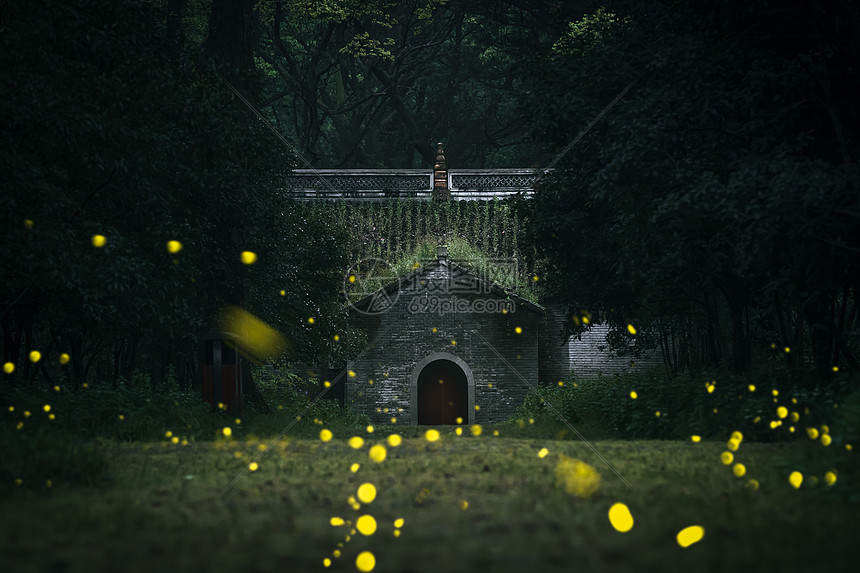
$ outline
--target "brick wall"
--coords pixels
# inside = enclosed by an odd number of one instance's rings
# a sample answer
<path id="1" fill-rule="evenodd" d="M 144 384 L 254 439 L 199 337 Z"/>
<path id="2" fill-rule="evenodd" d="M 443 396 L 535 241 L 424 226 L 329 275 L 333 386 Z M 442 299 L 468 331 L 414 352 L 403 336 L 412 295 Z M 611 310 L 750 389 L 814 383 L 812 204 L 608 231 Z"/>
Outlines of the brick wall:
<path id="1" fill-rule="evenodd" d="M 417 421 L 415 386 L 421 361 L 439 352 L 459 358 L 471 380 L 469 411 L 469 423 L 486 423 L 502 421 L 512 415 L 538 380 L 538 327 L 543 318 L 543 309 L 512 297 L 508 299 L 497 292 L 460 292 L 452 286 L 452 278 L 463 279 L 462 272 L 442 261 L 439 266 L 419 275 L 409 284 L 402 284 L 394 304 L 386 311 L 375 315 L 353 311 L 351 327 L 364 329 L 368 334 L 369 347 L 347 365 L 351 373 L 346 383 L 345 401 L 377 423 L 390 423 L 392 416 L 405 425 Z M 501 309 L 505 304 L 512 309 L 506 313 L 488 311 Z M 475 310 L 477 300 L 486 306 L 483 312 Z M 442 307 L 457 303 L 460 309 Z"/>
<path id="2" fill-rule="evenodd" d="M 597 325 L 582 334 L 581 339 L 571 338 L 569 344 L 570 368 L 576 378 L 584 379 L 623 374 L 663 368 L 662 357 L 658 349 L 648 358 L 638 360 L 631 357 L 618 357 L 611 353 L 606 338 L 609 329 L 608 325 Z"/>

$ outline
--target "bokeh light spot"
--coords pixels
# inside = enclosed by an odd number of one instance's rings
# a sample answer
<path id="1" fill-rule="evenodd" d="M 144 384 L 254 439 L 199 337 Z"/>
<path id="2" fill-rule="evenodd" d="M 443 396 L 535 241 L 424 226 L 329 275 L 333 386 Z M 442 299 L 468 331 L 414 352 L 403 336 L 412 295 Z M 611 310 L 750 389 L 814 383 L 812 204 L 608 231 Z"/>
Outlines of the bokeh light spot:
<path id="1" fill-rule="evenodd" d="M 538 457 L 540 458 L 544 458 L 548 455 L 549 451 L 546 447 L 543 447 L 538 453 Z"/>
<path id="2" fill-rule="evenodd" d="M 227 307 L 222 314 L 219 326 L 220 331 L 229 332 L 238 336 L 242 349 L 247 350 L 258 358 L 276 358 L 289 348 L 287 342 L 282 334 L 252 314 L 238 307 Z"/>
<path id="3" fill-rule="evenodd" d="M 258 257 L 255 252 L 249 251 L 243 251 L 240 257 L 242 263 L 246 265 L 250 265 L 256 262 Z"/>
<path id="4" fill-rule="evenodd" d="M 701 540 L 704 536 L 704 528 L 695 524 L 694 526 L 690 526 L 682 530 L 677 534 L 676 539 L 679 546 L 685 548 Z"/>
<path id="5" fill-rule="evenodd" d="M 721 454 L 720 458 L 723 464 L 725 465 L 729 465 L 733 462 L 734 458 L 733 454 L 729 451 L 725 451 Z"/>
<path id="6" fill-rule="evenodd" d="M 803 480 L 803 475 L 798 471 L 793 471 L 789 476 L 789 483 L 796 489 L 800 488 L 802 484 Z"/>
<path id="7" fill-rule="evenodd" d="M 608 512 L 609 521 L 616 530 L 623 533 L 631 530 L 634 524 L 634 521 L 628 507 L 624 503 L 618 502 L 611 506 Z"/>
<path id="8" fill-rule="evenodd" d="M 319 435 L 321 440 L 321 441 L 326 442 L 330 441 L 333 437 L 333 433 L 330 430 L 326 429 L 322 429 Z"/>
<path id="9" fill-rule="evenodd" d="M 41 359 L 41 353 L 36 350 L 32 350 L 29 355 L 29 360 L 30 358 L 31 362 L 36 363 L 40 361 Z"/>
<path id="10" fill-rule="evenodd" d="M 440 435 L 438 431 L 434 429 L 430 429 L 425 432 L 425 439 L 429 442 L 434 442 L 438 440 L 439 440 Z"/>
<path id="11" fill-rule="evenodd" d="M 369 452 L 369 456 L 371 460 L 377 463 L 380 463 L 384 461 L 387 455 L 387 451 L 385 447 L 381 444 L 377 444 L 370 448 Z"/>
<path id="12" fill-rule="evenodd" d="M 361 515 L 356 522 L 356 528 L 362 535 L 369 536 L 376 532 L 377 528 L 377 523 L 374 517 L 370 515 Z"/>
<path id="13" fill-rule="evenodd" d="M 741 477 L 745 475 L 746 473 L 746 468 L 743 463 L 738 463 L 733 466 L 733 474 L 737 477 Z"/>
<path id="14" fill-rule="evenodd" d="M 354 436 L 350 438 L 349 442 L 348 442 L 350 447 L 354 449 L 359 449 L 363 446 L 364 442 L 363 438 L 362 438 L 358 436 Z"/>
<path id="15" fill-rule="evenodd" d="M 94 247 L 98 248 L 102 248 L 106 244 L 106 240 L 105 236 L 98 234 L 92 236 L 91 241 Z"/>
<path id="16" fill-rule="evenodd" d="M 172 254 L 178 253 L 183 247 L 182 243 L 176 240 L 169 240 L 166 245 L 167 251 Z"/>
<path id="17" fill-rule="evenodd" d="M 356 561 L 356 568 L 360 571 L 365 573 L 372 571 L 375 567 L 376 562 L 375 557 L 373 553 L 369 551 L 363 551 L 357 556 Z"/>
<path id="18" fill-rule="evenodd" d="M 357 496 L 359 500 L 363 503 L 370 503 L 376 498 L 377 492 L 376 488 L 373 484 L 369 483 L 365 483 L 358 487 Z"/>
<path id="19" fill-rule="evenodd" d="M 628 332 L 632 335 L 636 335 L 637 334 L 637 330 L 636 329 L 632 324 L 628 324 L 627 327 Z"/>

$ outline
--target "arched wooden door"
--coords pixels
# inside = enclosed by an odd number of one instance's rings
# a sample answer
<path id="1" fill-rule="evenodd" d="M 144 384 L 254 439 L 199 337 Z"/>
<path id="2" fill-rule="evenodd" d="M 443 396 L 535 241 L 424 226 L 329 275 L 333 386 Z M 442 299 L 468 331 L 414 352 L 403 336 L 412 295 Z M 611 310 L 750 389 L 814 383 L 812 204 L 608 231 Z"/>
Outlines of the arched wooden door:
<path id="1" fill-rule="evenodd" d="M 457 424 L 457 418 L 461 419 L 461 423 L 468 423 L 468 390 L 466 373 L 455 363 L 449 360 L 439 359 L 428 363 L 421 371 L 418 378 L 418 424 L 426 425 Z"/>

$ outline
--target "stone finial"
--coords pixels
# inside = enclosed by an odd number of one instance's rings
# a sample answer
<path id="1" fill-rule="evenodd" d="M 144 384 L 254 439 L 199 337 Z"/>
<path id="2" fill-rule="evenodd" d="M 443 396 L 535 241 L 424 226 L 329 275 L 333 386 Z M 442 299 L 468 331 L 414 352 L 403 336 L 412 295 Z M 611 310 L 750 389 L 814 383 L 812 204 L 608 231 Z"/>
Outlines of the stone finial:
<path id="1" fill-rule="evenodd" d="M 434 201 L 445 201 L 449 199 L 449 195 L 447 171 L 446 161 L 442 141 L 437 144 L 434 168 L 434 184 L 432 196 Z"/>
<path id="2" fill-rule="evenodd" d="M 437 258 L 440 259 L 447 259 L 448 255 L 448 252 L 447 245 L 438 245 L 437 248 Z"/>

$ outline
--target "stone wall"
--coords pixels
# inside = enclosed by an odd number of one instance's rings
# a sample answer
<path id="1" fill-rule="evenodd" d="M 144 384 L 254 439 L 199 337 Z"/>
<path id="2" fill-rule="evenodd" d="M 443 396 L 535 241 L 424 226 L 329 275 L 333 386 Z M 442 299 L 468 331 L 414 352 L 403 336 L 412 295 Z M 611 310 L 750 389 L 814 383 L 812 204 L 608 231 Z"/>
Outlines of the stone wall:
<path id="1" fill-rule="evenodd" d="M 606 339 L 609 329 L 608 325 L 598 325 L 583 333 L 581 339 L 571 338 L 569 345 L 570 367 L 575 377 L 580 379 L 595 378 L 599 376 L 609 376 L 660 369 L 664 367 L 661 354 L 657 348 L 649 357 L 638 360 L 628 356 L 619 358 L 609 351 L 609 345 Z"/>
<path id="2" fill-rule="evenodd" d="M 370 416 L 374 423 L 390 423 L 393 416 L 398 423 L 413 424 L 418 420 L 415 386 L 421 361 L 432 355 L 456 357 L 464 364 L 473 387 L 469 389 L 469 423 L 486 423 L 502 421 L 512 415 L 538 380 L 538 326 L 543 317 L 543 309 L 520 299 L 500 296 L 498 292 L 450 292 L 452 268 L 443 260 L 439 267 L 400 289 L 392 306 L 386 311 L 374 315 L 355 310 L 352 316 L 352 327 L 366 330 L 370 347 L 348 364 L 350 372 L 345 391 L 345 403 Z M 507 306 L 509 313 L 494 312 Z M 486 307 L 481 311 L 474 310 L 482 304 Z"/>

